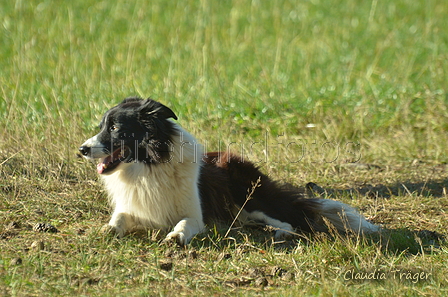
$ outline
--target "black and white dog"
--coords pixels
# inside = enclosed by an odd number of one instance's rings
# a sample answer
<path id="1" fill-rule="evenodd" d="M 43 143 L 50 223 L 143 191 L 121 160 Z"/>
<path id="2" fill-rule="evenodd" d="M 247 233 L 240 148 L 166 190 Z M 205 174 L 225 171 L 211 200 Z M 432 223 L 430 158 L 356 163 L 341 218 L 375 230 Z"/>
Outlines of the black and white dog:
<path id="1" fill-rule="evenodd" d="M 293 232 L 327 231 L 326 219 L 340 232 L 370 233 L 380 231 L 379 227 L 370 223 L 350 206 L 337 201 L 326 199 L 303 198 L 299 190 L 289 185 L 281 185 L 260 172 L 251 162 L 242 162 L 238 156 L 227 153 L 203 153 L 202 148 L 195 138 L 170 119 L 178 120 L 173 111 L 160 103 L 150 99 L 128 98 L 105 113 L 100 124 L 100 132 L 85 142 L 79 149 L 82 155 L 89 159 L 99 159 L 97 170 L 103 181 L 108 193 L 114 210 L 109 224 L 105 226 L 106 230 L 116 233 L 119 237 L 141 228 L 164 229 L 170 231 L 165 240 L 173 240 L 182 245 L 187 243 L 197 234 L 203 231 L 206 223 L 211 224 L 218 221 L 230 223 L 246 201 L 248 191 L 253 190 L 252 197 L 238 216 L 238 220 L 261 222 L 276 228 L 275 239 L 287 238 Z"/>

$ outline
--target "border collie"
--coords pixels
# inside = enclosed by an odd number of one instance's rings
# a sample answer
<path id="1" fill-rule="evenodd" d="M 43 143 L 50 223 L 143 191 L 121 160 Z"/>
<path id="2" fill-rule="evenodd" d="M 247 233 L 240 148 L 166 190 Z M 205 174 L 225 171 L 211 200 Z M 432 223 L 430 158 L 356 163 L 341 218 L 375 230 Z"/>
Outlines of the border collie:
<path id="1" fill-rule="evenodd" d="M 276 230 L 274 239 L 283 239 L 296 232 L 328 231 L 328 221 L 340 232 L 370 233 L 380 231 L 379 227 L 370 223 L 350 206 L 334 200 L 303 197 L 298 188 L 273 181 L 252 164 L 235 155 L 228 153 L 203 153 L 202 148 L 195 138 L 174 122 L 178 118 L 171 109 L 154 100 L 132 97 L 126 99 L 105 113 L 99 126 L 100 132 L 85 142 L 78 150 L 86 159 L 99 159 L 97 170 L 108 192 L 113 213 L 109 223 L 103 227 L 108 232 L 113 232 L 119 237 L 142 228 L 161 229 L 170 231 L 165 240 L 174 241 L 181 245 L 185 245 L 197 234 L 205 230 L 205 225 L 220 221 L 230 224 L 237 215 L 241 222 L 256 221 L 271 226 Z M 251 199 L 247 199 L 251 190 Z"/>

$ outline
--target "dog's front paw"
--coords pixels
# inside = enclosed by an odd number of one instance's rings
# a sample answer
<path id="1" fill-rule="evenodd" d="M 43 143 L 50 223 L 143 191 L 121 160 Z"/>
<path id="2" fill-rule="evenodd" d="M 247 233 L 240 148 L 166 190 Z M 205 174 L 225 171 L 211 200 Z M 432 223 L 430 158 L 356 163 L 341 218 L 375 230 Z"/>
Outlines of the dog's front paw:
<path id="1" fill-rule="evenodd" d="M 123 229 L 107 224 L 105 226 L 104 224 L 100 230 L 101 233 L 107 235 L 111 235 L 121 238 L 123 237 L 125 233 Z"/>
<path id="2" fill-rule="evenodd" d="M 180 246 L 184 246 L 188 243 L 185 235 L 183 232 L 175 231 L 173 231 L 168 234 L 162 243 L 170 245 L 174 243 Z"/>

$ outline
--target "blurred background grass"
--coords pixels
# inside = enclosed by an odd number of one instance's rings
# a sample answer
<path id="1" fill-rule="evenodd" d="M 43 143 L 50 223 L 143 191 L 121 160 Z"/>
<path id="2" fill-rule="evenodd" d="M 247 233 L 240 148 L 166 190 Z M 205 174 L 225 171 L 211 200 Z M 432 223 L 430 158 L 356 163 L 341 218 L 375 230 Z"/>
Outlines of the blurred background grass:
<path id="1" fill-rule="evenodd" d="M 168 105 L 179 115 L 181 124 L 209 142 L 213 149 L 218 138 L 237 142 L 241 136 L 258 139 L 268 131 L 269 135 L 343 141 L 361 141 L 365 157 L 371 160 L 388 158 L 401 159 L 427 158 L 446 161 L 444 146 L 448 122 L 446 82 L 448 63 L 448 18 L 448 5 L 443 1 L 298 1 L 177 1 L 120 1 L 116 2 L 80 0 L 76 1 L 8 1 L 1 4 L 0 68 L 1 78 L 0 124 L 3 128 L 2 137 L 7 146 L 15 148 L 32 145 L 53 143 L 68 150 L 76 147 L 81 140 L 93 132 L 100 115 L 108 108 L 130 95 L 150 96 Z M 316 128 L 305 128 L 310 122 Z"/>
<path id="2" fill-rule="evenodd" d="M 72 160 L 77 146 L 94 131 L 102 113 L 125 97 L 132 95 L 149 96 L 170 106 L 178 115 L 183 126 L 193 132 L 211 150 L 222 149 L 234 143 L 245 143 L 246 154 L 251 155 L 250 143 L 267 141 L 278 154 L 289 154 L 289 160 L 302 160 L 303 151 L 324 150 L 327 142 L 340 149 L 352 141 L 360 153 L 338 161 L 388 162 L 406 162 L 419 159 L 446 163 L 447 114 L 446 72 L 448 68 L 447 25 L 448 4 L 442 1 L 322 1 L 194 1 L 173 2 L 147 1 L 106 2 L 81 0 L 73 2 L 33 1 L 9 1 L 2 4 L 0 50 L 1 85 L 0 116 L 2 147 L 12 153 L 21 149 L 35 157 L 44 149 L 57 152 L 59 159 Z M 314 153 L 308 161 L 334 160 L 331 154 L 318 160 Z M 301 142 L 297 150 L 286 149 L 284 144 Z"/>

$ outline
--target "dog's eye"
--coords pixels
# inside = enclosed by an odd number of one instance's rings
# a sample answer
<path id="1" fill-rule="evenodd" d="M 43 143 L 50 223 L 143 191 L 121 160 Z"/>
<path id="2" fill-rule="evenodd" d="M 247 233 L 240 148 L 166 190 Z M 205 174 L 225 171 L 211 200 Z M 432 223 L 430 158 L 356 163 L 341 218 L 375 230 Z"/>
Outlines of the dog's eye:
<path id="1" fill-rule="evenodd" d="M 117 131 L 118 130 L 118 126 L 114 125 L 111 125 L 109 129 L 110 132 Z"/>

